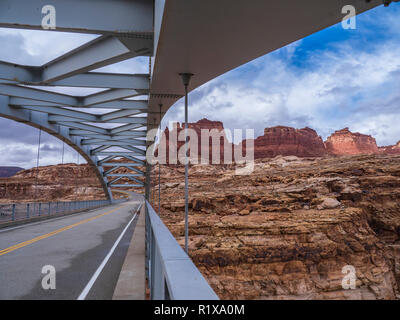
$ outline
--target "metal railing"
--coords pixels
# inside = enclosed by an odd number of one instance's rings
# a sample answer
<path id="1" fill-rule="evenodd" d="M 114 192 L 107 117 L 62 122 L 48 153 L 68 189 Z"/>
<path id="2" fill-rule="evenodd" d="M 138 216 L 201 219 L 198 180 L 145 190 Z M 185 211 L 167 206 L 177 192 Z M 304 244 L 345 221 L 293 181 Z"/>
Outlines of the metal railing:
<path id="1" fill-rule="evenodd" d="M 153 300 L 218 300 L 219 298 L 199 271 L 189 257 L 181 247 L 153 209 L 150 204 L 146 201 L 146 274 L 150 290 L 150 298 Z"/>
<path id="2" fill-rule="evenodd" d="M 0 223 L 28 219 L 35 217 L 54 215 L 66 213 L 70 213 L 104 206 L 125 201 L 115 200 L 111 202 L 111 200 L 92 200 L 88 201 L 82 201 L 60 202 L 46 202 L 24 203 L 4 204 L 0 204 Z"/>

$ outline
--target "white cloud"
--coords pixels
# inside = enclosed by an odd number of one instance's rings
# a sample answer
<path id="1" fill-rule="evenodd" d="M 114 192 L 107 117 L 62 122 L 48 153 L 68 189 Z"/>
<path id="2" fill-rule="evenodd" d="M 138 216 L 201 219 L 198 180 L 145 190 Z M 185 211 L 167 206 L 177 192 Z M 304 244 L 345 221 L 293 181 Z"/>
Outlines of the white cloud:
<path id="1" fill-rule="evenodd" d="M 352 130 L 375 135 L 379 145 L 395 144 L 400 138 L 400 130 L 397 130 L 396 122 L 400 119 L 400 66 L 399 45 L 394 42 L 388 42 L 372 51 L 367 51 L 360 48 L 352 48 L 349 43 L 339 44 L 336 48 L 326 51 L 314 52 L 307 63 L 309 67 L 301 70 L 290 63 L 293 51 L 288 59 L 285 55 L 277 54 L 269 55 L 252 62 L 259 70 L 257 78 L 252 78 L 255 70 L 250 67 L 247 75 L 245 67 L 240 70 L 240 79 L 236 76 L 234 71 L 202 87 L 192 94 L 197 98 L 190 105 L 190 119 L 194 121 L 203 117 L 224 122 L 226 128 L 254 128 L 257 135 L 262 134 L 263 128 L 278 125 L 285 125 L 299 127 L 310 126 L 325 138 L 335 130 L 348 126 Z M 178 103 L 167 116 L 166 121 L 183 119 L 182 103 Z"/>
<path id="2" fill-rule="evenodd" d="M 15 63 L 26 65 L 41 65 L 52 60 L 61 55 L 89 41 L 98 37 L 98 35 L 57 32 L 52 32 L 40 30 L 25 30 L 0 28 L 0 38 L 2 38 L 2 44 L 14 43 L 14 39 L 20 39 L 19 47 L 9 47 L 8 50 L 2 50 L 0 53 L 0 60 L 4 60 Z"/>

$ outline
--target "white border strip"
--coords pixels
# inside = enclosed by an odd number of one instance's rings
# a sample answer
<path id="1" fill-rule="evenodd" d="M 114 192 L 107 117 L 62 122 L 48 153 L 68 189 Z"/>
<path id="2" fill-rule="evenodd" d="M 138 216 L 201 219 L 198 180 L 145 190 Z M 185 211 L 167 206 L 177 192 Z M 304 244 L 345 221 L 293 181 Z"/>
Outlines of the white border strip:
<path id="1" fill-rule="evenodd" d="M 120 235 L 107 255 L 96 271 L 93 275 L 88 283 L 82 292 L 77 299 L 78 300 L 85 300 L 85 299 L 96 281 L 98 277 L 107 263 L 110 258 L 130 225 L 136 217 L 138 212 L 142 206 L 143 205 L 139 205 L 138 210 L 137 208 L 136 212 L 133 217 L 128 223 Z"/>

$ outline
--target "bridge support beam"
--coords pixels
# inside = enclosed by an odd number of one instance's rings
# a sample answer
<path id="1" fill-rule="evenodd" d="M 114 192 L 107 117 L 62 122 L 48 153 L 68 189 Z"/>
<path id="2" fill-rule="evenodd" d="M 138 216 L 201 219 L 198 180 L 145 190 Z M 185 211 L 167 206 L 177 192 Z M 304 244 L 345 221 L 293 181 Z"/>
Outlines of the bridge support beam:
<path id="1" fill-rule="evenodd" d="M 90 155 L 90 148 L 81 144 L 82 138 L 69 135 L 69 129 L 70 128 L 50 123 L 48 120 L 48 115 L 40 112 L 24 109 L 11 108 L 9 105 L 9 97 L 0 95 L 0 116 L 6 118 L 19 122 L 20 122 L 44 131 L 56 137 L 64 142 L 74 149 L 87 161 L 89 165 L 93 167 L 108 199 L 112 199 L 112 194 L 110 189 L 107 184 L 107 182 L 103 176 L 103 168 L 98 166 L 97 167 L 98 157 Z"/>
<path id="2" fill-rule="evenodd" d="M 128 1 L 124 0 L 102 1 L 80 0 L 53 0 L 50 2 L 56 11 L 56 31 L 85 33 L 94 34 L 135 34 L 142 35 L 147 33 L 151 34 L 153 27 L 153 2 L 146 0 L 132 0 Z M 49 4 L 48 0 L 2 0 L 0 4 L 0 27 L 32 29 L 42 30 L 42 20 L 45 14 L 42 14 L 42 8 Z"/>

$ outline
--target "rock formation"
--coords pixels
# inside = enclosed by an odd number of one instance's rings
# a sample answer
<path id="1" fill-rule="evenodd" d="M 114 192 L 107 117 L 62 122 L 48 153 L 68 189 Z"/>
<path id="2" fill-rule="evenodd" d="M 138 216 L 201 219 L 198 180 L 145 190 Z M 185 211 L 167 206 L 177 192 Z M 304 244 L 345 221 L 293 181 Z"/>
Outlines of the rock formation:
<path id="1" fill-rule="evenodd" d="M 345 128 L 337 131 L 330 136 L 328 138 L 325 144 L 328 153 L 335 155 L 346 155 L 369 154 L 375 154 L 379 153 L 376 141 L 372 136 L 359 133 L 352 133 L 349 128 Z"/>
<path id="2" fill-rule="evenodd" d="M 189 129 L 194 130 L 196 137 L 191 137 L 190 142 L 190 155 L 192 163 L 194 162 L 201 163 L 202 159 L 208 163 L 223 163 L 224 161 L 224 146 L 229 151 L 230 157 L 232 157 L 232 145 L 228 140 L 225 133 L 223 123 L 219 121 L 211 121 L 206 119 L 202 119 L 197 122 L 188 124 Z M 180 151 L 184 145 L 184 123 L 181 124 L 176 122 L 171 132 L 168 127 L 164 130 L 163 141 L 165 144 L 161 143 L 160 152 L 160 159 L 165 160 L 161 163 L 174 164 L 180 163 L 175 159 L 178 159 Z M 213 153 L 212 151 L 213 145 L 219 145 L 219 150 L 218 154 L 214 155 L 215 158 L 213 162 Z M 202 135 L 202 130 L 211 134 L 214 138 Z M 170 151 L 175 151 L 175 156 L 171 157 Z M 194 152 L 193 148 L 197 148 L 197 152 Z M 158 155 L 159 149 L 156 150 L 156 155 Z"/>
<path id="3" fill-rule="evenodd" d="M 221 299 L 400 299 L 400 293 L 400 156 L 364 155 L 324 158 L 279 157 L 256 161 L 254 173 L 246 176 L 235 176 L 234 166 L 192 166 L 189 175 L 190 183 L 189 202 L 190 256 L 217 293 Z M 180 244 L 184 245 L 184 198 L 183 167 L 161 166 L 161 182 L 161 216 Z M 344 290 L 342 286 L 344 266 L 354 266 L 356 273 L 356 290 Z M 154 205 L 157 211 L 158 200 Z"/>
<path id="4" fill-rule="evenodd" d="M 321 157 L 327 154 L 325 148 L 322 138 L 317 134 L 315 130 L 308 128 L 298 129 L 282 126 L 271 127 L 264 130 L 264 135 L 255 139 L 254 144 L 254 159 L 272 158 L 278 155 L 288 156 L 309 157 Z M 246 142 L 243 143 L 243 148 L 246 148 Z"/>
<path id="5" fill-rule="evenodd" d="M 9 178 L 0 178 L 0 202 L 27 201 L 43 201 L 41 202 L 64 200 L 84 200 L 105 199 L 104 192 L 92 168 L 88 165 L 65 164 L 61 165 L 39 167 L 39 171 L 35 168 L 21 171 Z"/>
<path id="6" fill-rule="evenodd" d="M 341 155 L 376 154 L 400 154 L 400 142 L 394 146 L 378 147 L 375 140 L 372 136 L 359 133 L 353 133 L 347 128 L 336 131 L 329 137 L 325 143 L 315 130 L 307 127 L 302 129 L 296 129 L 291 127 L 281 126 L 278 126 L 264 129 L 264 135 L 256 138 L 254 141 L 254 159 L 272 158 L 279 155 L 286 156 L 309 157 L 320 157 L 332 155 L 336 156 Z M 224 163 L 224 144 L 228 153 L 233 155 L 233 146 L 228 140 L 224 131 L 223 123 L 219 121 L 212 121 L 203 119 L 195 123 L 189 123 L 189 128 L 195 131 L 199 140 L 195 141 L 197 146 L 199 157 L 194 157 L 199 164 L 201 158 L 207 159 L 207 153 L 210 164 L 212 157 L 212 140 L 206 141 L 202 141 L 201 136 L 202 129 L 213 130 L 217 133 L 217 137 L 213 142 L 219 144 L 219 155 L 220 163 Z M 165 149 L 163 163 L 172 164 L 176 164 L 176 161 L 170 161 L 169 153 L 171 146 L 177 155 L 184 144 L 184 141 L 177 141 L 178 134 L 183 134 L 184 125 L 176 122 L 171 132 L 167 126 L 164 132 Z M 248 141 L 244 140 L 239 144 L 238 148 L 242 150 L 243 156 L 246 151 L 251 152 Z M 230 165 L 231 161 L 225 163 Z"/>

